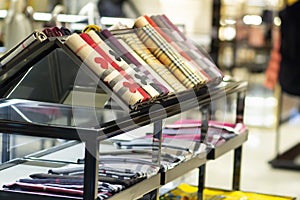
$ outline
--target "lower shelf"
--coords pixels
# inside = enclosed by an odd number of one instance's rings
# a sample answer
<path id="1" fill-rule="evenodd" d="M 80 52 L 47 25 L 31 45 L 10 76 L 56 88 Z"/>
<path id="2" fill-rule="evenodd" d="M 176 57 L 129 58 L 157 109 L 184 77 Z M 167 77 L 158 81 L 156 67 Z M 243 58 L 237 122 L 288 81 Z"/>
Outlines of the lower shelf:
<path id="1" fill-rule="evenodd" d="M 161 185 L 164 185 L 178 178 L 193 169 L 197 168 L 206 163 L 206 153 L 202 153 L 191 159 L 185 162 L 181 163 L 177 166 L 170 170 L 161 173 Z"/>
<path id="2" fill-rule="evenodd" d="M 160 187 L 160 182 L 161 178 L 159 174 L 153 176 L 148 179 L 142 181 L 125 190 L 120 192 L 109 198 L 111 200 L 117 200 L 124 199 L 125 196 L 126 198 L 127 199 L 132 199 L 130 200 L 141 198 L 143 195 L 148 193 Z M 81 197 L 74 197 L 57 195 L 41 194 L 35 194 L 24 191 L 1 190 L 0 190 L 0 199 L 3 200 L 36 200 L 69 200 L 84 199 Z"/>
<path id="3" fill-rule="evenodd" d="M 132 199 L 132 200 L 140 198 L 144 195 L 154 190 L 159 188 L 160 186 L 161 175 L 160 174 L 156 174 L 158 175 L 153 176 L 148 179 L 142 181 L 136 184 L 125 190 L 120 192 L 109 198 L 109 200 L 118 200 L 126 198 L 127 199 Z"/>
<path id="4" fill-rule="evenodd" d="M 187 161 L 183 162 L 171 169 L 165 172 L 163 172 L 144 180 L 130 187 L 125 190 L 120 192 L 109 198 L 111 200 L 117 200 L 126 198 L 127 199 L 137 199 L 150 192 L 159 188 L 167 183 L 172 181 L 186 173 L 205 164 L 208 159 L 215 159 L 224 154 L 240 146 L 247 140 L 248 136 L 248 132 L 244 132 L 231 139 L 215 148 L 210 150 L 208 154 L 205 152 Z M 80 199 L 84 199 L 81 197 L 74 197 L 54 195 L 44 194 L 34 194 L 24 191 L 20 191 L 0 190 L 0 199 L 3 200 L 42 200 L 59 200 Z M 7 168 L 7 169 L 1 171 L 4 178 L 9 173 L 14 174 L 12 171 L 22 168 L 22 172 L 27 171 L 24 175 L 28 174 L 32 171 L 28 166 L 23 164 L 16 164 L 16 166 Z M 42 172 L 49 168 L 44 166 L 40 167 L 42 168 L 34 171 L 40 171 Z M 10 179 L 12 180 L 16 180 L 16 178 L 12 176 Z M 60 153 L 66 153 L 66 149 L 65 149 Z M 15 174 L 16 177 L 21 177 L 19 174 Z"/>
<path id="5" fill-rule="evenodd" d="M 247 141 L 248 137 L 248 131 L 245 131 L 227 141 L 220 145 L 210 149 L 208 151 L 207 159 L 211 159 L 212 160 L 217 158 L 232 150 L 238 148 L 236 147 L 242 146 L 243 143 Z"/>

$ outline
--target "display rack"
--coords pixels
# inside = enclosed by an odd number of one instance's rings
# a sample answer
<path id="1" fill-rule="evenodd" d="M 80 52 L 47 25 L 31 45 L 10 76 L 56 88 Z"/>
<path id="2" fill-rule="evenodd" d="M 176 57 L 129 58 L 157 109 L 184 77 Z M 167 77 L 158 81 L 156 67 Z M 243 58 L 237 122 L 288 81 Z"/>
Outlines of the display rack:
<path id="1" fill-rule="evenodd" d="M 154 128 L 153 133 L 155 138 L 159 139 L 161 147 L 162 127 L 162 121 L 167 118 L 195 108 L 199 107 L 202 114 L 202 138 L 205 138 L 208 127 L 210 104 L 226 95 L 237 94 L 237 121 L 242 122 L 245 94 L 247 87 L 247 83 L 242 81 L 236 81 L 231 79 L 222 81 L 219 85 L 213 86 L 209 88 L 205 87 L 195 90 L 190 90 L 175 95 L 171 95 L 157 101 L 140 105 L 133 109 L 128 107 L 122 100 L 115 96 L 107 86 L 101 82 L 99 84 L 103 91 L 122 108 L 114 111 L 121 113 L 117 118 L 106 120 L 102 119 L 106 112 L 111 112 L 114 108 L 96 108 L 97 113 L 101 119 L 97 125 L 74 124 L 75 117 L 72 109 L 80 110 L 81 113 L 88 113 L 96 110 L 93 108 L 70 105 L 65 105 L 59 102 L 50 102 L 36 101 L 28 99 L 9 99 L 4 95 L 11 92 L 11 87 L 16 87 L 26 72 L 35 64 L 54 51 L 59 54 L 63 52 L 71 60 L 74 65 L 87 74 L 93 80 L 99 80 L 92 72 L 64 45 L 64 37 L 60 38 L 52 38 L 48 39 L 33 53 L 23 54 L 14 61 L 2 67 L 0 74 L 2 78 L 1 82 L 11 86 L 1 87 L 1 93 L 4 98 L 0 101 L 0 132 L 7 134 L 16 134 L 30 136 L 82 141 L 85 145 L 84 172 L 84 200 L 97 199 L 98 175 L 99 149 L 100 142 L 110 138 L 152 123 Z M 241 159 L 241 147 L 247 138 L 247 133 L 244 133 L 216 148 L 208 149 L 208 158 L 205 153 L 200 155 L 182 163 L 169 171 L 162 172 L 131 187 L 111 197 L 111 199 L 124 199 L 124 196 L 134 199 L 142 196 L 147 193 L 157 189 L 163 185 L 177 178 L 184 172 L 200 167 L 199 184 L 199 199 L 202 199 L 202 193 L 204 185 L 204 174 L 203 167 L 208 159 L 214 159 L 227 152 L 234 149 L 238 154 L 235 158 L 236 173 L 239 175 Z M 38 195 L 31 194 L 24 192 L 16 192 L 0 190 L 0 199 L 27 199 L 32 200 L 43 199 L 47 200 L 68 199 L 83 199 L 81 198 L 60 196 Z M 66 119 L 64 123 L 42 122 L 37 122 L 33 120 L 38 112 L 27 112 L 32 111 L 46 110 L 54 113 L 59 111 L 61 117 Z M 239 182 L 239 176 L 234 176 L 234 189 L 238 188 Z M 10 167 L 20 165 L 20 161 L 10 162 Z M 69 91 L 61 92 L 66 96 Z M 75 88 L 71 84 L 68 89 Z M 156 155 L 160 155 L 160 148 Z M 59 69 L 66 66 L 58 66 Z"/>
<path id="2" fill-rule="evenodd" d="M 290 147 L 284 151 L 282 152 L 280 151 L 281 135 L 280 127 L 286 122 L 292 118 L 296 116 L 295 115 L 287 116 L 287 119 L 282 119 L 283 107 L 283 96 L 284 94 L 279 85 L 280 84 L 277 84 L 275 89 L 275 93 L 277 101 L 276 117 L 275 128 L 275 132 L 276 136 L 275 141 L 275 157 L 271 160 L 269 161 L 270 165 L 274 168 L 286 169 L 291 170 L 300 170 L 300 166 L 298 162 L 297 163 L 297 159 L 300 153 L 300 144 L 299 142 Z"/>

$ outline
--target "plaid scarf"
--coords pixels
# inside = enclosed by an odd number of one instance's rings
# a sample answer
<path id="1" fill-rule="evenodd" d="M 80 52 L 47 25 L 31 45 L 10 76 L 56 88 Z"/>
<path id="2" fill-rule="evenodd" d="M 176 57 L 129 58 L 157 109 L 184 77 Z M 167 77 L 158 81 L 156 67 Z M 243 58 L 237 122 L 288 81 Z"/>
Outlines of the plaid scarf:
<path id="1" fill-rule="evenodd" d="M 208 59 L 206 53 L 200 51 L 199 48 L 194 45 L 173 23 L 164 15 L 158 15 L 156 16 L 151 16 L 151 19 L 157 22 L 158 26 L 162 28 L 162 29 L 171 39 L 173 41 L 187 54 L 189 55 L 191 59 L 192 59 L 210 76 L 212 80 L 218 79 L 220 80 L 223 76 L 223 74 L 212 61 Z"/>
<path id="2" fill-rule="evenodd" d="M 201 69 L 195 61 L 184 51 L 183 52 L 183 48 L 180 46 L 167 35 L 150 17 L 146 16 L 144 16 L 145 18 L 149 23 L 165 40 L 171 46 L 182 56 L 182 58 L 186 63 L 186 64 L 190 66 L 190 69 L 200 77 L 206 80 L 206 81 L 210 81 L 211 78 L 209 76 L 205 71 Z"/>
<path id="3" fill-rule="evenodd" d="M 185 62 L 182 58 L 156 31 L 153 27 L 151 27 L 144 17 L 139 17 L 134 26 L 138 28 L 137 33 L 141 40 L 147 47 L 161 62 L 167 66 L 171 72 L 173 72 L 176 77 L 188 88 L 192 88 L 196 87 L 201 86 L 205 83 L 205 80 L 194 73 L 192 69 Z"/>
<path id="4" fill-rule="evenodd" d="M 160 94 L 165 95 L 169 93 L 168 89 L 164 86 L 152 76 L 150 72 L 137 60 L 135 56 L 132 55 L 132 51 L 133 52 L 131 48 L 128 48 L 128 45 L 123 43 L 121 44 L 116 37 L 113 36 L 111 32 L 107 30 L 104 30 L 99 33 L 98 34 L 104 38 L 105 38 L 105 42 L 116 52 L 118 56 L 122 57 L 135 71 L 139 71 L 142 73 L 139 77 L 139 78 L 144 80 L 148 80 L 148 84 L 157 89 L 160 93 Z"/>
<path id="5" fill-rule="evenodd" d="M 183 86 L 173 74 L 155 57 L 146 47 L 141 41 L 135 33 L 129 33 L 127 34 L 120 35 L 116 36 L 119 37 L 123 39 L 142 59 L 164 80 L 175 92 L 181 92 L 186 90 L 185 86 Z"/>

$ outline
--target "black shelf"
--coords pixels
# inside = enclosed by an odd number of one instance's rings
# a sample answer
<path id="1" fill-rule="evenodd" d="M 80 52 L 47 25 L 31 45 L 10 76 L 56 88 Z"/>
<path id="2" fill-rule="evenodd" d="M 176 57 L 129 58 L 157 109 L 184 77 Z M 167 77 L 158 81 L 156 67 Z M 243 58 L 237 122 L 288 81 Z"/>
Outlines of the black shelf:
<path id="1" fill-rule="evenodd" d="M 248 131 L 245 131 L 236 136 L 223 143 L 222 144 L 212 148 L 208 148 L 208 150 L 207 159 L 212 160 L 216 159 L 232 150 L 237 148 L 243 145 L 243 143 L 247 141 L 248 137 Z"/>
<path id="2" fill-rule="evenodd" d="M 134 185 L 130 187 L 125 190 L 118 193 L 109 198 L 111 200 L 117 200 L 124 199 L 125 196 L 126 198 L 127 199 L 135 199 L 140 198 L 144 195 L 154 190 L 159 188 L 161 186 L 160 183 L 161 179 L 160 174 L 157 174 Z M 0 196 L 1 200 L 12 200 L 10 199 L 19 200 L 42 200 L 40 199 L 47 200 L 63 200 L 84 199 L 81 197 L 74 197 L 57 195 L 41 194 L 34 194 L 24 191 L 16 191 L 4 190 L 0 190 Z"/>
<path id="3" fill-rule="evenodd" d="M 188 172 L 205 164 L 207 160 L 206 157 L 206 153 L 202 152 L 204 153 L 201 153 L 192 158 L 191 159 L 179 164 L 179 165 L 174 167 L 174 168 L 167 171 L 161 173 L 161 185 L 164 185 L 178 178 Z"/>
<path id="4" fill-rule="evenodd" d="M 161 187 L 161 174 L 159 173 L 154 175 L 149 178 L 145 179 L 118 193 L 108 199 L 122 199 L 125 197 L 129 199 L 136 199 L 152 191 Z M 77 162 L 51 160 L 47 159 L 39 158 L 19 158 L 21 159 L 16 159 L 4 164 L 0 170 L 5 172 L 5 169 L 13 170 L 11 167 L 29 166 L 41 168 L 41 171 L 46 171 L 50 168 L 61 167 L 65 166 L 68 164 L 77 164 Z M 6 190 L 2 189 L 0 192 L 0 199 L 8 200 L 9 199 L 22 200 L 26 199 L 33 200 L 38 200 L 42 199 L 49 200 L 58 200 L 79 199 L 83 199 L 83 197 L 75 197 L 47 194 L 34 194 L 29 192 L 23 191 L 18 191 Z M 66 149 L 61 149 L 61 154 L 65 154 L 64 153 Z M 33 173 L 28 170 L 23 173 Z M 51 153 L 56 153 L 54 152 L 48 152 Z"/>
<path id="5" fill-rule="evenodd" d="M 126 196 L 126 199 L 136 199 L 140 198 L 146 194 L 160 187 L 161 174 L 157 174 L 134 185 L 125 190 L 118 193 L 109 198 L 109 200 L 117 200 L 124 199 Z"/>

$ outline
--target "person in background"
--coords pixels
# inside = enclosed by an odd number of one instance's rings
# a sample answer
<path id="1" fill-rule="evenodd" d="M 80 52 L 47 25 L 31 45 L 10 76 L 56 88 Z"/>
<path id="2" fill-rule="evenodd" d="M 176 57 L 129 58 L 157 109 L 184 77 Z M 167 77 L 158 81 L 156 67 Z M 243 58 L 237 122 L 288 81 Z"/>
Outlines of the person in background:
<path id="1" fill-rule="evenodd" d="M 266 77 L 265 86 L 270 89 L 274 89 L 277 82 L 281 87 L 282 91 L 292 95 L 300 95 L 300 54 L 300 39 L 299 35 L 300 31 L 300 1 L 294 0 L 289 0 L 286 2 L 286 6 L 281 12 L 280 10 L 279 16 L 281 20 L 281 25 L 278 31 L 275 30 L 274 38 L 274 42 L 273 49 L 271 53 L 271 57 L 266 73 Z"/>

